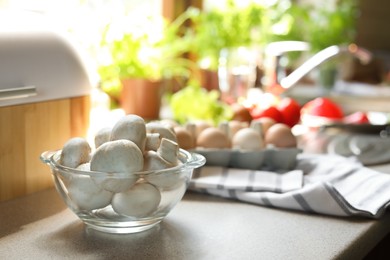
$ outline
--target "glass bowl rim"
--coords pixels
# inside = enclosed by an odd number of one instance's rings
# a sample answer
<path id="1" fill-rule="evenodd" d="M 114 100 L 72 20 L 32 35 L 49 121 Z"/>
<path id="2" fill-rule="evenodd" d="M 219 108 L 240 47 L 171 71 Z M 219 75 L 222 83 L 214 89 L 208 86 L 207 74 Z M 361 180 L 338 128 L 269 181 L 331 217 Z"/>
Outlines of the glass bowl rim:
<path id="1" fill-rule="evenodd" d="M 176 166 L 168 168 L 156 170 L 143 171 L 131 172 L 113 172 L 111 173 L 107 172 L 89 171 L 81 170 L 74 168 L 64 166 L 58 163 L 62 150 L 51 150 L 43 152 L 40 156 L 42 162 L 49 165 L 53 169 L 58 169 L 65 172 L 71 174 L 88 176 L 95 177 L 125 178 L 129 178 L 131 176 L 144 176 L 155 175 L 170 172 L 174 172 L 188 170 L 200 167 L 204 165 L 207 159 L 202 155 L 197 153 L 189 152 L 183 149 L 179 148 L 178 159 L 183 163 Z"/>

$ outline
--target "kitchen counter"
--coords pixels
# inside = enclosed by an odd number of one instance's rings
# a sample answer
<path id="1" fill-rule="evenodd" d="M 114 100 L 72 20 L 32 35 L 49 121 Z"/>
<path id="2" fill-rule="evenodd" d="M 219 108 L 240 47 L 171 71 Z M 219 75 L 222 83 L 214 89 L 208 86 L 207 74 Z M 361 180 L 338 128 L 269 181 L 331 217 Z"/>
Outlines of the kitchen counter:
<path id="1" fill-rule="evenodd" d="M 0 259 L 203 259 L 352 259 L 361 259 L 390 232 L 390 211 L 379 220 L 357 218 L 338 218 L 263 207 L 196 193 L 188 192 L 180 203 L 172 211 L 160 225 L 145 232 L 128 235 L 107 234 L 85 228 L 84 224 L 67 208 L 53 188 L 32 195 L 0 203 Z M 388 166 L 381 169 L 390 171 Z"/>

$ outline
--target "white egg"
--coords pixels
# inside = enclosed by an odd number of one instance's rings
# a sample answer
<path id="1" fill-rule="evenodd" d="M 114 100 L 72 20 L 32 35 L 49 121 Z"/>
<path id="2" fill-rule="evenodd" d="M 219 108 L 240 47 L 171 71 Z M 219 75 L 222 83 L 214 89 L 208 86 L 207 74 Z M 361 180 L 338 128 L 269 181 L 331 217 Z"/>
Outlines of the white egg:
<path id="1" fill-rule="evenodd" d="M 250 128 L 244 128 L 240 130 L 233 136 L 232 141 L 232 147 L 236 149 L 247 150 L 259 150 L 263 148 L 264 146 L 264 142 L 262 137 L 260 133 L 254 129 Z"/>

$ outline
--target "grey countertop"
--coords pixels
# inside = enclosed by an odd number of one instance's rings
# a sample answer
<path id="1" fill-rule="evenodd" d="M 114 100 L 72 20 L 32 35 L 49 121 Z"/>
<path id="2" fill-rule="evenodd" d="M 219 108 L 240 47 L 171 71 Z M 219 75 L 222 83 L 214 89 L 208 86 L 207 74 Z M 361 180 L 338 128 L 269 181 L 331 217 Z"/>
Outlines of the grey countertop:
<path id="1" fill-rule="evenodd" d="M 384 237 L 390 232 L 390 211 L 379 220 L 355 218 L 338 218 L 263 207 L 196 193 L 188 192 L 183 199 L 172 211 L 160 225 L 142 233 L 126 235 L 107 234 L 85 228 L 81 221 L 67 208 L 54 189 L 52 189 L 21 198 L 0 203 L 0 259 L 205 259 L 351 259 L 361 259 Z"/>

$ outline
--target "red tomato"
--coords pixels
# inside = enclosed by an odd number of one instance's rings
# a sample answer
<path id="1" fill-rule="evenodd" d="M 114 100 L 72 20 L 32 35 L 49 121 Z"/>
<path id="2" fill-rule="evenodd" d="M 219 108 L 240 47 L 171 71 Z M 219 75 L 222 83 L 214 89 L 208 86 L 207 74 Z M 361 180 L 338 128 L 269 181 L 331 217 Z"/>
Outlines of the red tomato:
<path id="1" fill-rule="evenodd" d="M 301 115 L 305 114 L 308 115 L 324 117 L 330 119 L 338 120 L 343 119 L 344 115 L 342 110 L 341 107 L 332 101 L 326 98 L 322 97 L 319 97 L 306 103 L 301 109 Z"/>
<path id="2" fill-rule="evenodd" d="M 370 122 L 368 118 L 366 113 L 362 112 L 356 112 L 344 117 L 343 122 L 346 124 L 365 124 L 370 123 Z"/>
<path id="3" fill-rule="evenodd" d="M 283 122 L 287 125 L 291 127 L 292 127 L 297 124 L 300 120 L 300 113 L 301 107 L 298 102 L 291 98 L 287 97 L 288 98 L 283 98 L 279 104 L 278 104 L 277 108 L 281 113 L 283 116 Z"/>
<path id="4" fill-rule="evenodd" d="M 283 116 L 281 112 L 275 107 L 273 106 L 271 106 L 265 109 L 264 109 L 257 107 L 256 107 L 251 110 L 251 114 L 253 119 L 259 119 L 257 118 L 267 117 L 271 118 L 277 122 L 279 123 L 283 123 Z"/>

